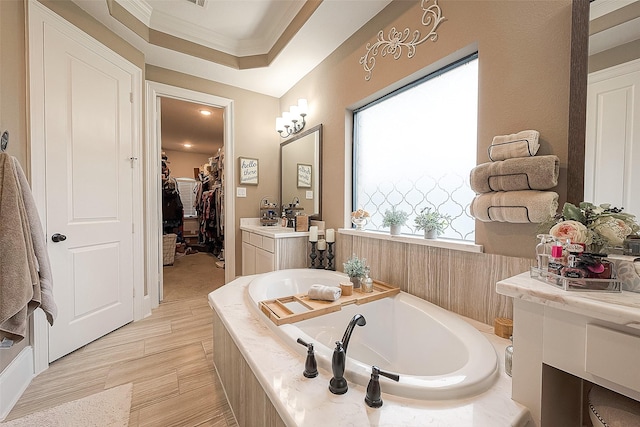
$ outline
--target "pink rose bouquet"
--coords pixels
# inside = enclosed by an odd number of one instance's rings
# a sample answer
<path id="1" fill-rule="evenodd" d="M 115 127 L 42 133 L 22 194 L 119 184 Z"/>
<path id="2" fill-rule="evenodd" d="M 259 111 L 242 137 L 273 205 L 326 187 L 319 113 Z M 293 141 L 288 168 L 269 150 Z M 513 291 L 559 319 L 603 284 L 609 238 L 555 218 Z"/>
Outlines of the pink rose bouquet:
<path id="1" fill-rule="evenodd" d="M 578 221 L 572 220 L 565 220 L 556 224 L 549 230 L 549 234 L 557 238 L 563 242 L 569 240 L 573 243 L 591 244 L 591 236 L 586 226 Z"/>
<path id="2" fill-rule="evenodd" d="M 582 243 L 589 246 L 588 251 L 597 252 L 603 249 L 621 246 L 626 237 L 633 234 L 637 235 L 640 231 L 640 226 L 636 223 L 634 215 L 623 212 L 622 208 L 613 207 L 609 204 L 602 204 L 598 206 L 588 202 L 581 202 L 578 207 L 568 202 L 564 204 L 562 213 L 541 224 L 541 228 L 565 243 L 568 239 L 573 243 Z"/>

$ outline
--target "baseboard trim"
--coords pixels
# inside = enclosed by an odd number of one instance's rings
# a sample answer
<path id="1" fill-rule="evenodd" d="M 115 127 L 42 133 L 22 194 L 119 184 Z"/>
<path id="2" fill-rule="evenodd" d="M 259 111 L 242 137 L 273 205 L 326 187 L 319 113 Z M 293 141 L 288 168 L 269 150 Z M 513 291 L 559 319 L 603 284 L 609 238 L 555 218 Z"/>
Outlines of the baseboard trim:
<path id="1" fill-rule="evenodd" d="M 33 348 L 27 345 L 18 355 L 0 374 L 0 421 L 4 420 L 29 385 L 34 376 Z"/>
<path id="2" fill-rule="evenodd" d="M 145 318 L 151 315 L 152 313 L 152 304 L 150 295 L 146 295 L 143 299 L 143 318 Z"/>

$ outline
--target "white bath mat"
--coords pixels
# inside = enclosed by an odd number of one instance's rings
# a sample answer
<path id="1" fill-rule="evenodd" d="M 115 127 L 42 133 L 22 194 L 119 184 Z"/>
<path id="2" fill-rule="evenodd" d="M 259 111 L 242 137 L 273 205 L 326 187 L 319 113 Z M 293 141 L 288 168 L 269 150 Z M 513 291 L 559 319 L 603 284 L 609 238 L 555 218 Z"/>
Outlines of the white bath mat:
<path id="1" fill-rule="evenodd" d="M 129 384 L 113 388 L 67 403 L 22 417 L 18 419 L 1 423 L 0 427 L 87 427 L 91 426 L 110 427 L 128 427 L 133 384 Z"/>

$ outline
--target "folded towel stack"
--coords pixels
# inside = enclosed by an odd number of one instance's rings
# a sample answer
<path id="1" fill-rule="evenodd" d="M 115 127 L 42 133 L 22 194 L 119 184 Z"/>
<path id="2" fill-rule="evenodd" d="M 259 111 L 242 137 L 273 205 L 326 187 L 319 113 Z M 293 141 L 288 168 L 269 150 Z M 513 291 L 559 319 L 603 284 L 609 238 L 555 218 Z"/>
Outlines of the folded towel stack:
<path id="1" fill-rule="evenodd" d="M 335 287 L 317 284 L 313 284 L 310 288 L 308 292 L 308 296 L 310 299 L 330 301 L 335 301 L 340 298 L 342 292 L 339 287 Z"/>
<path id="2" fill-rule="evenodd" d="M 472 202 L 470 209 L 472 216 L 481 221 L 486 222 L 494 221 L 516 223 L 541 223 L 556 213 L 558 206 L 558 194 L 554 192 L 550 192 L 533 190 L 523 190 L 521 191 L 494 192 L 477 195 Z"/>
<path id="3" fill-rule="evenodd" d="M 471 215 L 482 222 L 538 223 L 543 222 L 556 213 L 558 206 L 558 193 L 543 191 L 557 186 L 559 171 L 559 158 L 554 155 L 534 157 L 539 148 L 539 132 L 534 130 L 526 130 L 513 134 L 494 137 L 488 152 L 491 162 L 476 166 L 470 173 L 470 186 L 477 194 L 470 206 Z"/>
<path id="4" fill-rule="evenodd" d="M 494 137 L 491 145 L 488 150 L 489 158 L 493 161 L 499 161 L 512 158 L 525 157 L 530 157 L 535 156 L 539 148 L 539 132 L 534 130 L 526 130 L 514 134 L 498 136 Z"/>
<path id="5" fill-rule="evenodd" d="M 493 191 L 542 190 L 550 189 L 557 185 L 559 172 L 559 160 L 557 156 L 549 155 L 536 157 L 516 158 L 486 163 L 479 165 L 472 170 L 470 176 L 471 189 L 477 193 L 487 193 Z"/>

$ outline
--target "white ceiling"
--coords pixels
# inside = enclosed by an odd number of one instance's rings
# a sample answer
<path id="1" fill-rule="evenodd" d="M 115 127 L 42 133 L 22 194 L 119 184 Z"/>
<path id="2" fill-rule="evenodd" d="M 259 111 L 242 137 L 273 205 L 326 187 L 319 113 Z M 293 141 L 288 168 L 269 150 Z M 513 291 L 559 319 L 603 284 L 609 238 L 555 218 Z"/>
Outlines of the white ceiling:
<path id="1" fill-rule="evenodd" d="M 324 0 L 302 27 L 267 67 L 240 70 L 151 44 L 136 34 L 108 13 L 107 0 L 72 0 L 81 8 L 145 54 L 146 63 L 276 97 L 280 97 L 354 33 L 387 5 L 392 0 Z M 301 0 L 205 0 L 204 7 L 196 6 L 189 0 L 111 0 L 119 3 L 147 27 L 214 49 L 237 56 L 264 54 L 268 52 L 305 3 Z"/>
<path id="2" fill-rule="evenodd" d="M 144 53 L 146 63 L 279 98 L 354 33 L 387 5 L 392 0 L 324 0 L 302 27 L 292 38 L 276 58 L 266 67 L 240 70 L 151 44 L 128 28 L 110 14 L 106 0 L 72 0 L 80 7 L 115 33 Z M 238 57 L 268 53 L 305 4 L 304 0 L 204 0 L 204 7 L 192 3 L 202 0 L 113 0 L 117 2 L 146 27 L 166 34 Z M 203 117 L 197 113 L 202 106 L 188 102 L 168 99 L 162 99 L 162 149 L 213 155 L 223 140 L 223 122 L 220 110 L 210 117 Z M 185 148 L 183 143 L 191 143 L 191 148 Z"/>

